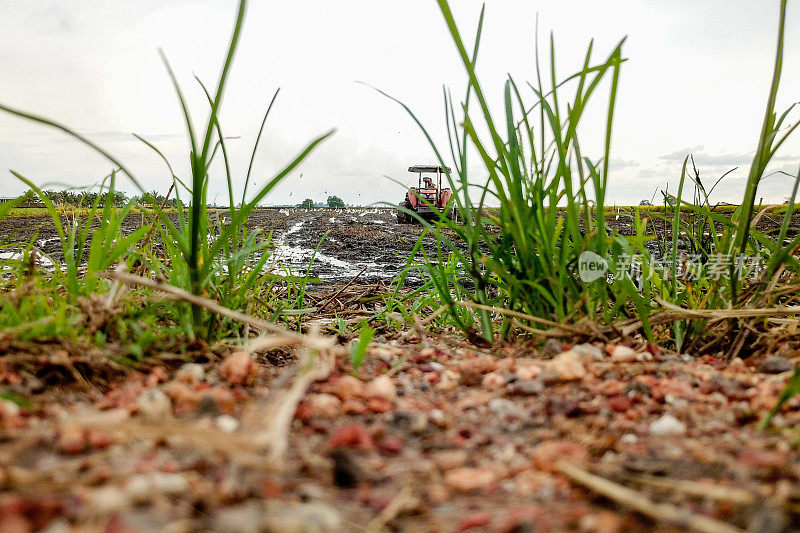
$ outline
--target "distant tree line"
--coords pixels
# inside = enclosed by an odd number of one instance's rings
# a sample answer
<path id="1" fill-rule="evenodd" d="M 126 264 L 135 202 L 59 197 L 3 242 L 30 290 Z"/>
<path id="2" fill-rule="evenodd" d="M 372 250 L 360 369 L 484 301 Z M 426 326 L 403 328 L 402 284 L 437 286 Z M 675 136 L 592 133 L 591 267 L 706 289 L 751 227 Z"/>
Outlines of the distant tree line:
<path id="1" fill-rule="evenodd" d="M 133 197 L 138 205 L 151 205 L 156 204 L 160 206 L 165 205 L 168 207 L 177 207 L 180 202 L 181 206 L 185 205 L 176 198 L 172 197 L 168 199 L 163 195 L 155 191 L 151 191 L 142 195 Z"/>
<path id="2" fill-rule="evenodd" d="M 104 206 L 109 196 L 108 191 L 102 192 L 71 190 L 55 190 L 49 189 L 43 191 L 43 195 L 47 197 L 55 206 L 84 207 L 94 205 L 96 201 L 99 205 Z M 121 207 L 125 205 L 132 199 L 136 205 L 149 206 L 155 204 L 160 205 L 164 204 L 165 199 L 164 195 L 154 191 L 131 197 L 120 191 L 114 191 L 111 195 L 114 206 Z M 169 207 L 177 207 L 178 199 L 170 198 L 165 205 Z M 19 196 L 26 196 L 35 201 L 37 197 L 31 190 Z"/>
<path id="3" fill-rule="evenodd" d="M 326 203 L 316 202 L 309 198 L 307 198 L 297 205 L 297 207 L 308 209 L 316 207 L 324 207 L 326 206 L 332 208 L 342 208 L 346 207 L 345 203 L 340 197 L 336 196 L 328 196 Z"/>
<path id="4" fill-rule="evenodd" d="M 47 189 L 42 192 L 55 206 L 84 207 L 94 205 L 95 201 L 102 207 L 108 199 L 108 192 L 99 192 L 75 190 L 57 190 Z M 135 205 L 148 206 L 156 205 L 170 207 L 177 207 L 179 200 L 173 197 L 166 199 L 164 195 L 154 190 L 137 196 L 129 196 L 120 191 L 113 191 L 112 196 L 114 206 L 121 207 L 133 200 Z M 341 198 L 335 195 L 327 196 L 327 201 L 323 203 L 307 198 L 296 206 L 308 209 L 316 207 L 345 208 L 346 204 Z M 31 190 L 19 196 L 27 196 L 35 202 L 37 197 Z"/>

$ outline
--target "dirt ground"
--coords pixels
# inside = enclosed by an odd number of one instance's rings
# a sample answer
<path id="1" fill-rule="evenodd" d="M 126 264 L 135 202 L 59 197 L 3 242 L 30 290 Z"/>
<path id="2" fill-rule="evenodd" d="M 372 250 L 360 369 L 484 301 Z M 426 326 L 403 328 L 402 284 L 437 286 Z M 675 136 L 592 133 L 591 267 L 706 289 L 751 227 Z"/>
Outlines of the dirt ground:
<path id="1" fill-rule="evenodd" d="M 485 352 L 457 341 L 440 343 L 414 338 L 379 338 L 358 373 L 352 369 L 345 349 L 333 348 L 331 363 L 292 402 L 290 390 L 302 381 L 292 357 L 255 351 L 219 352 L 199 348 L 192 364 L 168 355 L 150 360 L 136 371 L 96 363 L 84 382 L 77 374 L 90 355 L 68 346 L 29 346 L 0 337 L 0 380 L 4 391 L 24 399 L 23 406 L 0 400 L 0 532 L 37 531 L 209 531 L 232 532 L 372 531 L 489 532 L 566 531 L 605 532 L 646 531 L 790 531 L 800 529 L 800 455 L 791 447 L 800 419 L 800 403 L 793 400 L 766 433 L 755 430 L 759 415 L 773 405 L 800 353 L 787 353 L 758 361 L 681 358 L 647 346 L 564 345 L 553 341 L 542 347 L 507 345 Z M 282 434 L 276 406 L 289 407 Z"/>

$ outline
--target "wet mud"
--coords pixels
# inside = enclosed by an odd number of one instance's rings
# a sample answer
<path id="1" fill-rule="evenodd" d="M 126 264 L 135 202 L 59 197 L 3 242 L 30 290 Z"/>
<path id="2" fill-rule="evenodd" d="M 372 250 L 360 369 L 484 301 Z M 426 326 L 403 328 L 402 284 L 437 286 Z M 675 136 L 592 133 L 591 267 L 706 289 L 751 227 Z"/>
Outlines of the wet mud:
<path id="1" fill-rule="evenodd" d="M 248 218 L 248 228 L 261 230 L 265 238 L 271 236 L 273 246 L 267 266 L 275 272 L 315 277 L 327 282 L 346 282 L 358 276 L 358 283 L 373 283 L 392 280 L 404 267 L 422 232 L 421 225 L 397 223 L 395 210 L 388 208 L 303 209 L 299 208 L 259 209 Z M 61 245 L 57 231 L 48 216 L 9 216 L 0 221 L 0 254 L 8 256 L 19 252 L 21 246 L 34 240 L 34 246 L 49 260 L 58 262 L 61 258 Z M 609 215 L 607 225 L 625 235 L 630 235 L 634 232 L 631 218 L 624 213 Z M 649 229 L 662 239 L 671 240 L 670 221 L 652 214 L 647 221 Z M 781 216 L 767 215 L 758 219 L 757 230 L 767 234 L 776 233 L 781 224 Z M 147 222 L 141 214 L 131 214 L 123 222 L 123 232 L 129 233 Z M 795 215 L 787 235 L 790 239 L 800 231 L 800 215 Z M 428 252 L 435 253 L 434 236 L 426 236 L 424 244 Z M 75 222 L 74 218 L 64 216 L 61 221 L 66 230 Z M 216 222 L 225 223 L 225 212 L 220 211 L 213 216 Z M 409 280 L 412 285 L 421 281 L 412 275 Z M 93 221 L 92 229 L 99 228 L 99 221 Z M 171 213 L 170 218 L 176 219 L 177 215 Z"/>

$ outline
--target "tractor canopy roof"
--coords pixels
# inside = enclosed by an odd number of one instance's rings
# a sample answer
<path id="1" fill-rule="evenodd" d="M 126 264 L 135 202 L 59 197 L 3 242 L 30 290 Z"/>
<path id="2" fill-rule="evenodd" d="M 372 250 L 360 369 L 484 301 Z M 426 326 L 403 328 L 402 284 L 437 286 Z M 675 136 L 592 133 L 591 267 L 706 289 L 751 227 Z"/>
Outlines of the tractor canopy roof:
<path id="1" fill-rule="evenodd" d="M 447 167 L 438 166 L 434 165 L 415 165 L 408 168 L 409 172 L 416 173 L 436 172 L 449 173 L 450 169 Z"/>

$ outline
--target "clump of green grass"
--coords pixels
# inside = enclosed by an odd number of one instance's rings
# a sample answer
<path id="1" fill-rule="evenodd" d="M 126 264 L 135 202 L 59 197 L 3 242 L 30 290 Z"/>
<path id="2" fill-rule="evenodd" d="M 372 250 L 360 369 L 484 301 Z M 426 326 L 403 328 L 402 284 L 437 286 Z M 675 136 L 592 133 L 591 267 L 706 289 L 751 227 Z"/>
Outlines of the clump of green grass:
<path id="1" fill-rule="evenodd" d="M 355 372 L 357 372 L 362 364 L 366 355 L 367 349 L 376 331 L 365 321 L 362 325 L 358 341 L 351 346 L 351 363 Z"/>
<path id="2" fill-rule="evenodd" d="M 157 147 L 142 137 L 137 137 L 163 159 L 171 176 L 175 193 L 174 216 L 170 217 L 165 206 L 152 198 L 151 212 L 144 211 L 158 236 L 158 240 L 130 253 L 111 254 L 91 266 L 92 271 L 106 269 L 113 260 L 139 261 L 170 283 L 198 295 L 218 297 L 223 305 L 240 309 L 247 296 L 268 281 L 262 271 L 270 245 L 270 239 L 246 228 L 247 217 L 274 187 L 306 158 L 316 146 L 334 132 L 325 133 L 312 141 L 280 171 L 255 191 L 249 191 L 254 161 L 265 123 L 277 96 L 276 92 L 267 108 L 252 151 L 241 199 L 234 196 L 234 180 L 219 116 L 226 84 L 240 37 L 246 12 L 246 0 L 240 0 L 234 27 L 216 88 L 212 93 L 198 80 L 207 98 L 210 112 L 203 130 L 196 129 L 182 90 L 166 58 L 162 55 L 181 108 L 189 141 L 188 154 L 192 176 L 185 180 L 176 175 L 171 164 Z M 59 130 L 87 145 L 105 158 L 145 196 L 146 192 L 139 180 L 119 159 L 70 128 L 45 118 L 0 104 L 1 110 Z M 176 321 L 182 323 L 189 335 L 210 339 L 230 330 L 219 326 L 224 323 L 196 305 L 187 314 L 181 304 L 176 304 Z M 215 159 L 223 167 L 228 192 L 229 206 L 224 217 L 209 208 L 207 195 Z M 61 229 L 59 233 L 66 252 L 87 243 L 88 229 L 84 227 L 71 234 Z M 86 278 L 79 281 L 76 275 L 80 265 L 80 257 L 65 253 L 65 261 L 71 290 L 81 290 Z M 106 209 L 91 211 L 105 222 L 115 223 L 131 211 L 130 201 L 121 212 Z M 58 228 L 57 211 L 42 190 L 38 193 Z M 138 232 L 126 237 L 126 250 L 144 235 Z M 109 241 L 102 235 L 98 251 L 108 251 Z M 32 181 L 15 173 L 18 178 L 33 188 Z M 91 261 L 94 242 L 93 237 L 89 252 Z M 115 245 L 124 251 L 121 241 Z M 86 287 L 91 292 L 98 287 Z"/>
<path id="3" fill-rule="evenodd" d="M 476 71 L 484 14 L 482 10 L 473 48 L 469 52 L 446 0 L 437 0 L 444 19 L 469 78 L 464 100 L 455 106 L 449 90 L 444 91 L 445 115 L 453 173 L 447 175 L 454 197 L 434 225 L 419 219 L 436 237 L 436 250 L 426 250 L 420 245 L 413 252 L 420 260 L 406 269 L 425 269 L 429 281 L 418 296 L 430 307 L 449 305 L 450 322 L 469 334 L 478 332 L 487 342 L 506 334 L 513 322 L 505 317 L 498 323 L 491 311 L 465 309 L 454 302 L 467 299 L 489 307 L 510 309 L 533 317 L 562 323 L 587 318 L 602 325 L 637 318 L 642 333 L 649 339 L 656 337 L 650 321 L 662 311 L 661 301 L 689 308 L 717 309 L 773 305 L 787 298 L 777 279 L 795 279 L 799 270 L 796 253 L 800 237 L 786 243 L 800 176 L 796 180 L 777 235 L 770 237 L 753 228 L 756 193 L 768 163 L 798 125 L 784 126 L 791 108 L 779 116 L 773 111 L 781 72 L 786 1 L 782 1 L 775 69 L 763 126 L 741 206 L 713 206 L 696 170 L 693 178 L 688 171 L 686 155 L 676 196 L 666 195 L 664 206 L 645 206 L 629 210 L 635 234 L 626 238 L 606 224 L 608 212 L 606 201 L 614 113 L 622 63 L 622 40 L 604 59 L 594 61 L 591 43 L 580 70 L 560 80 L 555 69 L 555 39 L 550 39 L 549 68 L 545 73 L 537 45 L 535 81 L 522 89 L 512 77 L 506 81 L 502 92 L 503 114 L 496 116 Z M 749 253 L 767 256 L 766 269 L 757 283 L 742 278 L 732 260 L 729 275 L 717 280 L 707 277 L 711 261 L 722 253 L 732 257 Z M 658 329 L 661 342 L 672 342 L 679 350 L 703 341 L 709 320 L 693 318 L 668 321 Z M 613 279 L 582 280 L 578 266 L 583 252 L 592 252 L 606 260 Z M 591 126 L 605 133 L 601 155 L 593 158 L 582 150 L 578 133 Z M 589 126 L 583 118 L 602 90 L 607 96 L 604 123 Z M 687 249 L 699 258 L 702 280 L 688 280 L 680 271 Z M 401 104 L 421 128 L 441 166 L 451 166 L 412 111 Z M 651 217 L 662 217 L 671 231 L 665 239 L 647 226 Z M 419 306 L 403 298 L 393 301 L 393 309 L 406 315 Z M 628 275 L 622 265 L 631 256 L 640 261 L 638 280 Z M 730 321 L 740 347 L 750 330 Z M 480 175 L 470 174 L 467 158 L 477 154 L 481 167 Z M 653 257 L 646 244 L 661 237 L 661 257 Z M 685 185 L 694 179 L 696 187 L 694 202 L 685 201 Z M 457 216 L 446 216 L 452 207 Z"/>
<path id="4" fill-rule="evenodd" d="M 621 66 L 623 40 L 603 59 L 594 61 L 591 43 L 581 67 L 576 73 L 559 81 L 555 66 L 555 43 L 551 37 L 549 59 L 551 84 L 544 85 L 537 47 L 536 82 L 522 88 L 509 76 L 503 90 L 503 115 L 495 117 L 476 70 L 484 13 L 480 17 L 473 50 L 469 53 L 446 0 L 439 0 L 439 7 L 468 76 L 467 94 L 459 106 L 455 106 L 448 90 L 444 91 L 445 113 L 454 172 L 447 176 L 454 193 L 451 205 L 441 213 L 439 223 L 430 225 L 420 219 L 437 236 L 436 258 L 428 258 L 428 274 L 444 305 L 464 297 L 486 306 L 503 307 L 538 317 L 562 321 L 585 317 L 613 320 L 640 305 L 646 314 L 646 302 L 625 279 L 612 287 L 603 279 L 587 282 L 581 280 L 578 269 L 579 256 L 587 250 L 609 258 L 613 266 L 615 257 L 629 246 L 605 226 L 605 198 L 608 179 L 613 120 Z M 605 107 L 605 122 L 596 126 L 605 133 L 601 157 L 592 159 L 582 152 L 579 136 L 589 104 L 602 89 L 609 95 Z M 511 324 L 506 318 L 497 332 L 489 311 L 469 311 L 451 306 L 451 319 L 464 331 L 476 330 L 488 341 L 494 340 L 496 333 L 505 334 Z M 470 175 L 467 158 L 470 153 L 479 155 L 483 176 Z M 406 108 L 420 125 L 441 165 L 446 167 L 444 156 L 411 111 Z M 570 100 L 565 105 L 567 89 L 575 90 Z M 457 265 L 462 271 L 455 276 L 449 265 Z M 444 216 L 452 208 L 458 216 Z"/>
<path id="5" fill-rule="evenodd" d="M 48 280 L 27 278 L 26 282 L 4 287 L 3 298 L 0 298 L 0 331 L 7 335 L 11 335 L 22 340 L 45 339 L 57 338 L 62 339 L 74 339 L 80 334 L 83 318 L 67 298 L 52 289 L 52 285 Z"/>
<path id="6" fill-rule="evenodd" d="M 65 286 L 69 293 L 75 296 L 86 296 L 97 292 L 103 282 L 96 276 L 123 259 L 147 232 L 148 227 L 141 227 L 126 235 L 121 226 L 133 207 L 133 200 L 129 200 L 120 210 L 115 207 L 115 171 L 100 186 L 101 194 L 95 195 L 91 204 L 85 207 L 79 204 L 76 208 L 84 210 L 85 218 L 81 219 L 77 214 L 72 214 L 70 223 L 65 225 L 62 221 L 63 214 L 43 191 L 24 176 L 12 171 L 13 175 L 28 185 L 46 206 L 47 213 L 57 232 L 60 241 L 63 260 L 56 263 L 52 280 L 59 285 Z"/>
<path id="7" fill-rule="evenodd" d="M 788 176 L 794 183 L 786 206 L 761 206 L 759 213 L 755 211 L 758 188 L 774 155 L 797 128 L 800 122 L 785 126 L 794 104 L 778 116 L 774 108 L 782 71 L 786 0 L 781 0 L 777 44 L 773 75 L 761 130 L 741 205 L 725 206 L 730 216 L 711 204 L 693 162 L 694 177 L 687 170 L 689 155 L 684 162 L 676 196 L 670 198 L 671 217 L 672 244 L 666 255 L 672 260 L 671 275 L 662 277 L 661 283 L 669 288 L 658 295 L 670 303 L 696 309 L 764 308 L 782 304 L 797 288 L 800 263 L 795 255 L 800 245 L 800 236 L 787 238 L 794 213 L 800 175 Z M 713 323 L 716 339 L 708 340 L 709 321 L 704 319 L 683 319 L 669 324 L 677 348 L 692 351 L 724 347 L 729 358 L 738 355 L 756 331 L 747 320 L 730 320 L 723 324 Z M 700 266 L 697 279 L 688 280 L 678 275 L 678 238 L 689 243 Z M 777 234 L 766 234 L 756 229 L 755 222 L 770 211 L 781 217 Z M 755 280 L 746 278 L 742 263 L 755 257 L 764 258 L 763 268 Z M 687 178 L 695 182 L 695 200 L 691 202 L 684 199 Z M 722 276 L 710 275 L 714 261 L 724 260 L 726 271 Z"/>

